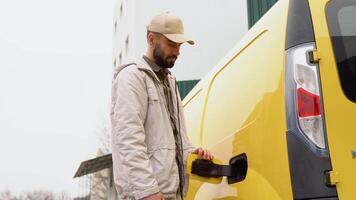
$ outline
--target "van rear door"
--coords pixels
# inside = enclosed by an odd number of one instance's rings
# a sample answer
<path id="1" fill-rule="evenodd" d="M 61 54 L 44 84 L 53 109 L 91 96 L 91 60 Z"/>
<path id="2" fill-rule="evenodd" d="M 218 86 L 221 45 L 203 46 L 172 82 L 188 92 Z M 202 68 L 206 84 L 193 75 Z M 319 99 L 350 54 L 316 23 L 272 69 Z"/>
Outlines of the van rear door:
<path id="1" fill-rule="evenodd" d="M 332 167 L 333 169 L 328 175 L 330 185 L 336 185 L 339 199 L 355 199 L 356 195 L 355 191 L 356 179 L 356 21 L 356 0 L 309 0 L 315 34 L 317 50 L 317 54 L 320 58 L 319 64 L 320 68 L 320 74 L 324 106 L 325 120 L 325 125 Z"/>

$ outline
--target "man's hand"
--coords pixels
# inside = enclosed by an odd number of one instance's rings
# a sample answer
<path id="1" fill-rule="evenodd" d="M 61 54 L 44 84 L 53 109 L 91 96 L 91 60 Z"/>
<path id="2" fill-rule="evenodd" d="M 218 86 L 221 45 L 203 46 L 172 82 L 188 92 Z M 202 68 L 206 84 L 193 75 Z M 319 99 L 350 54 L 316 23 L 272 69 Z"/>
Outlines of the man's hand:
<path id="1" fill-rule="evenodd" d="M 194 151 L 190 153 L 195 154 L 196 154 L 201 158 L 207 160 L 213 160 L 214 157 L 213 156 L 208 150 L 205 150 L 200 147 L 198 148 Z"/>
<path id="2" fill-rule="evenodd" d="M 143 200 L 164 200 L 164 199 L 163 195 L 159 192 L 154 194 L 153 194 L 142 199 Z"/>

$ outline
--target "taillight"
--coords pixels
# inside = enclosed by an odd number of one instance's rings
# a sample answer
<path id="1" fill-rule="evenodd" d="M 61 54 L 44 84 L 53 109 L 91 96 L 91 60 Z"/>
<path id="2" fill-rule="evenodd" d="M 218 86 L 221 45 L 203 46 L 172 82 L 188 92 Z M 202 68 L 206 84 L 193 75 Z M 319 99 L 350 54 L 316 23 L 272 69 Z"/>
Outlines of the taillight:
<path id="1" fill-rule="evenodd" d="M 292 83 L 290 85 L 288 89 L 293 90 L 293 98 L 287 98 L 293 101 L 292 106 L 294 106 L 298 127 L 306 138 L 319 148 L 325 148 L 324 124 L 323 120 L 319 73 L 318 64 L 310 63 L 309 61 L 308 52 L 312 51 L 316 47 L 311 43 L 295 47 L 287 51 L 286 60 L 287 58 L 287 64 L 290 69 L 291 73 L 287 75 Z"/>
<path id="2" fill-rule="evenodd" d="M 312 117 L 321 115 L 320 108 L 320 96 L 312 93 L 308 91 L 301 87 L 297 89 L 297 100 L 298 116 L 301 117 Z"/>

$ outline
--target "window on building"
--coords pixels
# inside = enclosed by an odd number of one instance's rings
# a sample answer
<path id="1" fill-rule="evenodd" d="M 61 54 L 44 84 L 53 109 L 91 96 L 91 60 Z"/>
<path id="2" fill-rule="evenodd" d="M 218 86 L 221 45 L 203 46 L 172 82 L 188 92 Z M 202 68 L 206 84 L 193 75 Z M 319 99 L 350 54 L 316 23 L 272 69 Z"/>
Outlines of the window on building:
<path id="1" fill-rule="evenodd" d="M 122 53 L 120 53 L 119 56 L 119 65 L 123 64 L 122 63 Z"/>
<path id="2" fill-rule="evenodd" d="M 115 20 L 114 29 L 115 34 L 116 33 L 117 27 L 117 20 Z"/>
<path id="3" fill-rule="evenodd" d="M 115 34 L 117 30 L 117 20 L 115 20 L 114 29 Z"/>
<path id="4" fill-rule="evenodd" d="M 125 52 L 127 55 L 129 48 L 129 36 L 127 36 L 125 42 Z"/>
<path id="5" fill-rule="evenodd" d="M 121 3 L 120 8 L 120 19 L 122 17 L 123 13 L 123 3 Z"/>

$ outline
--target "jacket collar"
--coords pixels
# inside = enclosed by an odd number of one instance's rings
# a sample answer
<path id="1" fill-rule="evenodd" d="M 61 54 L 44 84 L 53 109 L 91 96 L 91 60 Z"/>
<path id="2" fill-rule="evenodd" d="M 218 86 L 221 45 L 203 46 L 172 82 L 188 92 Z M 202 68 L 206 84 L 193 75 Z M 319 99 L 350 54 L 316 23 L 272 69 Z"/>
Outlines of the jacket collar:
<path id="1" fill-rule="evenodd" d="M 146 56 L 144 54 L 143 57 L 142 57 L 145 62 L 150 66 L 155 73 L 159 72 L 159 71 L 163 69 L 155 63 Z"/>
<path id="2" fill-rule="evenodd" d="M 159 82 L 159 83 L 161 82 L 159 78 L 158 78 L 156 74 L 153 70 L 149 63 L 142 57 L 142 58 L 137 60 L 137 68 L 146 72 L 151 76 L 154 77 L 155 81 Z M 174 79 L 171 74 L 171 73 L 168 69 L 164 69 L 162 70 L 167 70 L 168 74 L 168 78 L 173 79 Z M 155 65 L 158 67 L 160 66 Z"/>

